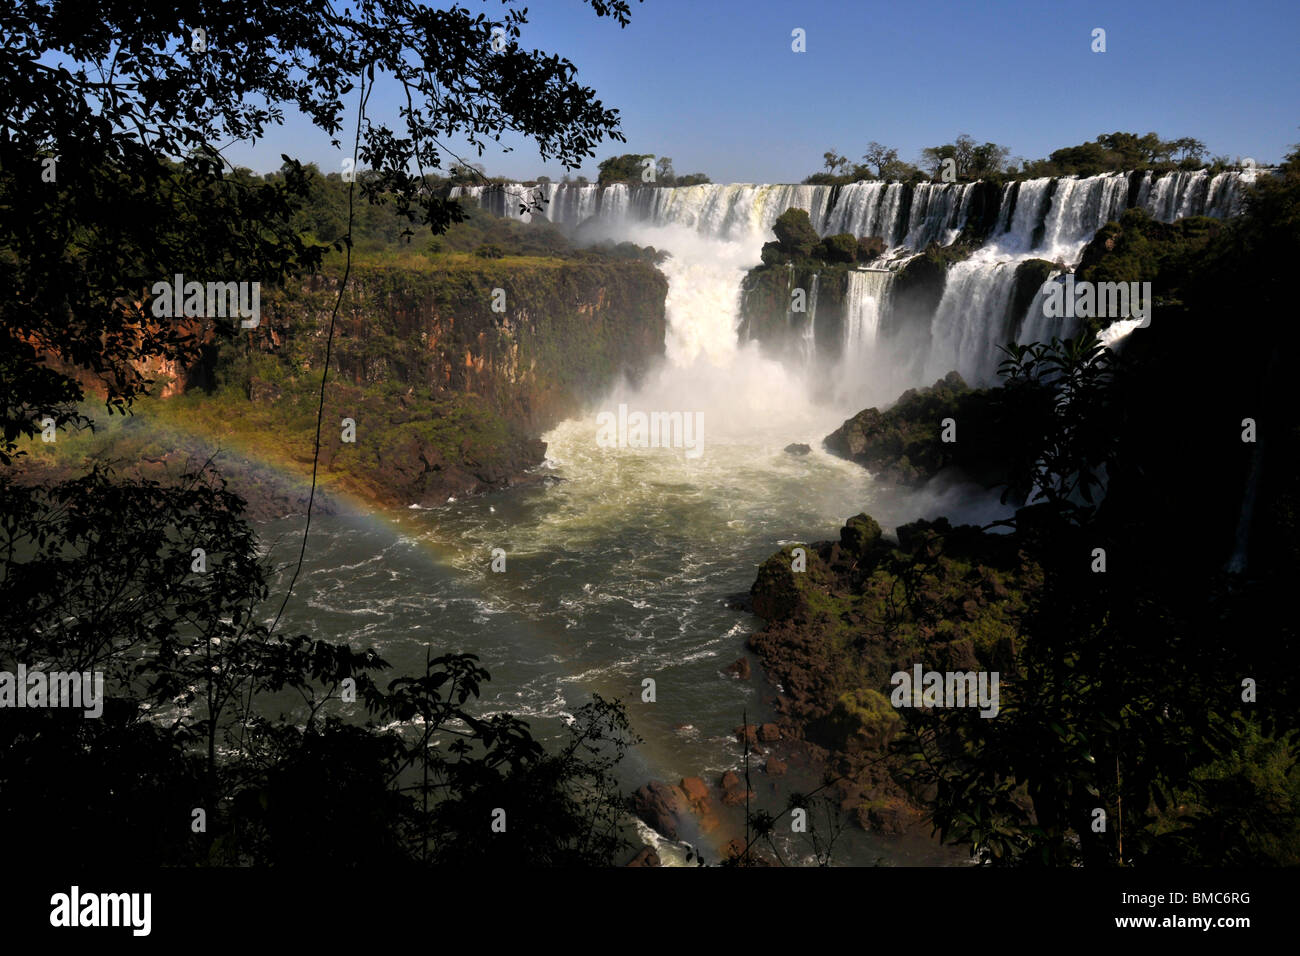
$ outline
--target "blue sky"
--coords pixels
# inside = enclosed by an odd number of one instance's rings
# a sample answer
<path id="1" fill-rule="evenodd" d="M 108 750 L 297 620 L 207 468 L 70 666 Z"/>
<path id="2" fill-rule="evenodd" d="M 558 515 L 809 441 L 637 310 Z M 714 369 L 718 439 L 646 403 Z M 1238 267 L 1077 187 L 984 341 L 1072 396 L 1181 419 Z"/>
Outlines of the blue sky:
<path id="1" fill-rule="evenodd" d="M 777 2 L 773 0 L 650 0 L 633 6 L 632 23 L 624 30 L 576 0 L 531 0 L 523 44 L 567 57 L 577 66 L 579 82 L 594 87 L 606 106 L 620 109 L 627 144 L 605 143 L 580 171 L 594 178 L 598 160 L 620 151 L 672 156 L 678 173 L 704 171 L 716 182 L 796 182 L 821 167 L 822 153 L 831 147 L 856 160 L 871 139 L 899 148 L 902 158 L 915 162 L 922 147 L 951 141 L 960 132 L 1009 146 L 1012 155 L 1032 159 L 1115 130 L 1198 137 L 1215 153 L 1275 163 L 1300 136 L 1300 3 L 1290 0 L 1083 3 L 1066 0 L 947 2 Z M 225 152 L 233 162 L 263 171 L 278 167 L 281 151 L 338 170 L 341 154 L 290 107 L 285 123 L 253 148 L 238 143 Z M 516 138 L 512 153 L 487 152 L 479 159 L 490 174 L 522 178 L 563 175 L 563 167 L 543 164 L 529 142 Z M 382 102 L 378 88 L 370 112 L 396 123 L 396 102 Z M 791 52 L 791 30 L 806 30 L 807 53 Z M 1107 52 L 1092 53 L 1092 30 L 1105 28 Z M 495 16 L 499 3 L 462 0 L 462 5 Z"/>

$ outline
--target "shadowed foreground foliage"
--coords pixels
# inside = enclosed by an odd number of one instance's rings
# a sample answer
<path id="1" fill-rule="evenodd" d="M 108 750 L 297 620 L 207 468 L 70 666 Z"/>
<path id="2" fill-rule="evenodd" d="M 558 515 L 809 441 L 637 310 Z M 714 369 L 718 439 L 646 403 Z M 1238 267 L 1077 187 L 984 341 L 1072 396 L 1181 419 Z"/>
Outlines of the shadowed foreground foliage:
<path id="1" fill-rule="evenodd" d="M 192 475 L 178 488 L 145 481 L 117 481 L 97 470 L 84 478 L 42 488 L 0 482 L 0 599 L 8 611 L 0 622 L 0 670 L 101 671 L 105 680 L 104 714 L 98 720 L 66 708 L 7 709 L 0 724 L 0 817 L 14 853 L 59 854 L 92 845 L 117 864 L 283 864 L 401 862 L 466 865 L 610 864 L 629 846 L 620 827 L 623 805 L 611 771 L 632 740 L 621 704 L 597 698 L 576 712 L 567 744 L 548 755 L 521 721 L 505 714 L 479 720 L 472 711 L 487 673 L 472 654 L 447 654 L 431 658 L 423 675 L 383 680 L 387 665 L 376 653 L 301 635 L 270 634 L 265 619 L 268 587 L 254 532 L 242 517 L 243 502 L 209 471 Z M 489 829 L 497 807 L 507 811 L 505 832 Z M 193 832 L 194 809 L 205 811 L 207 832 Z M 194 548 L 204 548 L 205 571 L 196 572 Z"/>

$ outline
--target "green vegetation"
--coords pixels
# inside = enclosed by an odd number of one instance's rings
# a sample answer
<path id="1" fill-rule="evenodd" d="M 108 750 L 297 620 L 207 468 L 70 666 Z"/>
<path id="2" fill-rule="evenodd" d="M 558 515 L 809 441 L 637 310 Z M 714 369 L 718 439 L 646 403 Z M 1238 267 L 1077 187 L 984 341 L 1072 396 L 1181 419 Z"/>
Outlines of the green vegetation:
<path id="1" fill-rule="evenodd" d="M 267 2 L 250 11 L 217 6 L 205 11 L 206 49 L 177 43 L 175 16 L 94 4 L 74 16 L 33 3 L 6 14 L 6 37 L 27 67 L 0 70 L 7 125 L 0 152 L 0 465 L 11 466 L 51 418 L 63 439 L 87 421 L 86 398 L 96 392 L 118 413 L 150 393 L 160 368 L 200 372 L 212 394 L 158 407 L 164 416 L 216 416 L 254 438 L 306 461 L 337 275 L 328 251 L 344 251 L 343 182 L 291 161 L 267 178 L 227 168 L 220 151 L 233 141 L 259 141 L 291 104 L 334 140 L 351 142 L 341 123 L 358 123 L 357 234 L 375 257 L 392 256 L 413 226 L 440 234 L 465 214 L 446 194 L 440 137 L 478 148 L 508 132 L 529 136 L 543 155 L 573 169 L 604 139 L 622 139 L 617 120 L 565 59 L 519 45 L 527 11 L 507 9 L 501 19 L 393 1 L 352 9 Z M 104 673 L 102 719 L 57 707 L 8 708 L 0 727 L 0 816 L 15 860 L 80 859 L 89 845 L 114 867 L 244 865 L 332 868 L 435 864 L 457 868 L 616 864 L 629 848 L 613 768 L 633 741 L 621 705 L 598 698 L 578 708 L 563 749 L 548 755 L 519 718 L 475 713 L 486 673 L 473 656 L 434 646 L 422 671 L 394 677 L 374 650 L 278 631 L 263 552 L 240 497 L 200 463 L 177 481 L 124 477 L 98 467 L 67 480 L 9 468 L 0 477 L 0 668 Z M 539 412 L 501 407 L 507 382 L 532 378 L 558 389 L 614 366 L 631 331 L 606 313 L 624 276 L 648 309 L 662 308 L 662 277 L 644 262 L 521 258 L 518 245 L 481 239 L 420 272 L 356 264 L 336 330 L 338 362 L 325 402 L 325 436 L 348 411 L 376 442 L 322 449 L 326 470 L 376 482 L 414 444 L 426 480 L 453 454 L 459 467 L 490 469 L 515 424 L 574 397 L 545 395 Z M 175 275 L 264 284 L 262 323 L 246 332 L 229 316 L 206 324 L 145 311 L 151 283 Z M 397 129 L 354 113 L 374 85 L 399 86 L 408 103 Z M 590 349 L 572 349 L 567 366 L 542 366 L 552 305 L 561 335 Z M 517 296 L 516 311 L 490 313 L 487 280 Z M 627 25 L 627 0 L 591 0 L 593 12 Z M 483 840 L 497 808 L 509 808 L 509 828 Z M 466 315 L 466 288 L 480 296 L 486 324 Z M 58 158 L 57 176 L 42 181 L 43 160 Z M 455 307 L 429 305 L 432 285 Z M 407 361 L 405 389 L 389 373 Z M 452 182 L 478 176 L 453 165 Z M 261 404 L 284 404 L 264 418 Z"/>
<path id="2" fill-rule="evenodd" d="M 603 160 L 599 165 L 598 183 L 602 186 L 618 183 L 633 185 L 651 185 L 667 187 L 705 184 L 710 182 L 709 177 L 701 172 L 680 176 L 676 175 L 670 157 L 656 157 L 652 154 L 624 154 Z"/>
<path id="3" fill-rule="evenodd" d="M 1123 132 L 1099 135 L 1094 141 L 1053 151 L 1047 159 L 1025 164 L 1026 176 L 1093 175 L 1105 172 L 1144 170 L 1198 169 L 1207 165 L 1205 161 L 1206 147 L 1202 142 L 1190 137 L 1162 140 L 1154 131 L 1141 135 Z M 1227 166 L 1227 157 L 1218 157 L 1210 165 Z"/>
<path id="4" fill-rule="evenodd" d="M 797 208 L 786 209 L 772 226 L 781 252 L 793 258 L 810 258 L 814 248 L 820 241 L 820 237 L 812 225 L 807 212 Z"/>
<path id="5" fill-rule="evenodd" d="M 863 157 L 864 163 L 854 163 L 848 158 L 841 155 L 834 149 L 828 150 L 823 156 L 825 171 L 812 174 L 803 180 L 806 185 L 839 185 L 874 179 L 889 181 L 917 182 L 925 179 L 925 174 L 918 168 L 900 160 L 896 151 L 872 140 Z"/>
<path id="6" fill-rule="evenodd" d="M 1079 274 L 1098 280 L 1150 281 L 1162 294 L 1149 328 L 1136 331 L 1119 354 L 1092 338 L 1008 347 L 1001 388 L 971 393 L 952 382 L 881 413 L 868 409 L 838 433 L 853 454 L 895 466 L 936 454 L 933 419 L 943 414 L 982 431 L 976 443 L 997 442 L 1004 501 L 1024 503 L 1011 518 L 984 529 L 921 523 L 899 527 L 897 549 L 877 536 L 865 515 L 850 519 L 838 541 L 810 545 L 805 573 L 792 573 L 789 547 L 763 564 L 754 587 L 754 606 L 768 624 L 750 641 L 787 692 L 786 709 L 835 754 L 845 777 L 836 788 L 865 824 L 881 829 L 897 824 L 900 798 L 922 808 L 943 839 L 965 845 L 981 863 L 1020 866 L 1295 865 L 1300 859 L 1300 711 L 1292 683 L 1267 677 L 1293 670 L 1296 635 L 1289 611 L 1300 560 L 1300 482 L 1289 464 L 1300 451 L 1300 430 L 1278 414 L 1291 400 L 1281 361 L 1297 347 L 1293 325 L 1267 318 L 1287 314 L 1289 265 L 1300 250 L 1300 150 L 1248 194 L 1246 215 L 1224 223 L 1193 219 L 1163 226 L 1134 211 L 1102 230 L 1087 251 Z M 995 720 L 968 709 L 903 709 L 896 729 L 877 715 L 890 672 L 920 661 L 929 669 L 1000 671 L 1000 710 Z M 1243 305 L 1267 324 L 1267 337 L 1221 335 L 1224 319 L 1240 313 Z M 1029 285 L 1052 267 L 1032 260 L 1024 266 Z M 1262 429 L 1258 441 L 1243 441 L 1243 414 Z"/>
<path id="7" fill-rule="evenodd" d="M 959 135 L 953 143 L 922 149 L 922 164 L 935 179 L 940 179 L 944 168 L 953 169 L 957 181 L 966 182 L 986 178 L 1003 172 L 1006 168 L 1009 148 L 990 142 L 979 144 L 965 133 Z"/>
<path id="8" fill-rule="evenodd" d="M 1117 132 L 1099 135 L 1094 141 L 1053 151 L 1046 159 L 1025 161 L 1009 156 L 1010 148 L 989 141 L 981 144 L 963 132 L 952 142 L 923 149 L 916 166 L 899 160 L 898 150 L 873 141 L 867 146 L 862 163 L 856 164 L 832 148 L 823 155 L 824 170 L 805 178 L 804 184 L 838 185 L 869 180 L 898 181 L 912 183 L 941 179 L 945 169 L 951 168 L 957 182 L 990 181 L 996 183 L 1042 177 L 1073 175 L 1088 176 L 1109 172 L 1153 170 L 1158 173 L 1206 168 L 1215 173 L 1234 166 L 1229 156 L 1207 157 L 1206 145 L 1192 136 L 1163 140 L 1154 132 L 1143 134 Z"/>
<path id="9" fill-rule="evenodd" d="M 828 451 L 859 463 L 883 479 L 898 484 L 921 486 L 944 469 L 956 467 L 966 476 L 992 487 L 1004 483 L 1007 477 L 1006 463 L 1007 443 L 1001 438 L 1003 392 L 996 389 L 971 390 L 955 370 L 929 388 L 909 389 L 884 411 L 872 408 L 859 412 L 824 440 Z M 960 424 L 959 441 L 941 442 L 942 421 L 949 418 Z"/>

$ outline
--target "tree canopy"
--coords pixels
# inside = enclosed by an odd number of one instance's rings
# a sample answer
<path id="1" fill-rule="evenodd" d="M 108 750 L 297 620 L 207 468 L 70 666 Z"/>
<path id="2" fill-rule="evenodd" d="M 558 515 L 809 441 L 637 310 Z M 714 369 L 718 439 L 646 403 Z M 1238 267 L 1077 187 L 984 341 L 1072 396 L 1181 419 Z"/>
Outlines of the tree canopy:
<path id="1" fill-rule="evenodd" d="M 86 421 L 74 408 L 91 380 L 119 411 L 148 385 L 137 369 L 146 358 L 191 361 L 199 346 L 194 329 L 182 323 L 148 320 L 150 284 L 178 273 L 204 279 L 269 282 L 319 266 L 326 244 L 305 242 L 290 228 L 290 218 L 308 189 L 302 169 L 286 155 L 283 180 L 263 183 L 229 169 L 221 151 L 234 140 L 257 142 L 294 107 L 347 153 L 356 146 L 357 166 L 372 172 L 357 183 L 363 199 L 389 201 L 408 222 L 439 231 L 460 217 L 460 209 L 423 176 L 459 160 L 442 143 L 453 138 L 478 151 L 508 132 L 526 134 L 544 158 L 578 167 L 603 139 L 621 140 L 618 115 L 578 81 L 572 62 L 519 44 L 527 11 L 507 6 L 498 20 L 459 6 L 436 10 L 413 0 L 373 0 L 354 8 L 273 3 L 260 6 L 255 17 L 237 6 L 149 8 L 107 0 L 88 11 L 72 5 L 23 0 L 0 11 L 6 49 L 0 59 L 0 97 L 6 104 L 0 135 L 0 276 L 9 292 L 0 306 L 0 461 L 10 459 L 19 435 L 32 436 L 47 415 L 61 426 Z M 367 118 L 353 131 L 347 122 L 381 82 L 399 90 L 405 105 L 401 130 Z M 627 0 L 588 0 L 595 14 L 625 25 L 631 13 Z M 233 322 L 217 321 L 220 332 L 233 332 Z"/>
<path id="2" fill-rule="evenodd" d="M 472 706 L 487 675 L 472 655 L 432 651 L 423 673 L 380 682 L 386 663 L 373 651 L 277 631 L 267 612 L 268 567 L 240 500 L 207 464 L 176 485 L 122 479 L 99 468 L 80 478 L 32 485 L 0 473 L 0 670 L 35 661 L 50 669 L 104 673 L 103 719 L 49 707 L 7 712 L 0 728 L 0 814 L 18 856 L 49 858 L 93 844 L 118 864 L 608 863 L 627 845 L 611 768 L 631 742 L 621 704 L 597 699 L 577 712 L 566 746 L 549 755 L 511 715 L 478 718 Z M 357 6 L 291 4 L 143 6 L 108 0 L 88 5 L 20 0 L 1 9 L 0 100 L 0 276 L 8 293 L 0 302 L 0 464 L 7 464 L 50 417 L 59 428 L 88 422 L 79 405 L 93 388 L 118 412 L 150 388 L 147 360 L 194 361 L 206 334 L 236 335 L 233 317 L 158 316 L 150 307 L 151 286 L 179 274 L 202 281 L 273 283 L 320 267 L 326 251 L 351 242 L 338 200 L 350 190 L 392 212 L 358 219 L 356 232 L 443 231 L 467 215 L 442 186 L 482 175 L 444 145 L 454 139 L 477 151 L 510 132 L 531 138 L 543 159 L 577 167 L 603 139 L 621 140 L 617 110 L 605 108 L 568 60 L 519 44 L 527 11 L 507 6 L 496 19 L 458 6 L 437 10 L 411 0 L 369 0 Z M 259 141 L 288 108 L 296 108 L 366 171 L 347 186 L 285 155 L 279 172 L 263 177 L 232 168 L 221 153 L 231 141 Z M 372 119 L 365 104 L 380 83 L 398 90 L 405 105 L 399 130 Z M 627 25 L 628 0 L 587 0 L 596 15 Z M 495 808 L 514 809 L 500 840 L 484 841 Z"/>

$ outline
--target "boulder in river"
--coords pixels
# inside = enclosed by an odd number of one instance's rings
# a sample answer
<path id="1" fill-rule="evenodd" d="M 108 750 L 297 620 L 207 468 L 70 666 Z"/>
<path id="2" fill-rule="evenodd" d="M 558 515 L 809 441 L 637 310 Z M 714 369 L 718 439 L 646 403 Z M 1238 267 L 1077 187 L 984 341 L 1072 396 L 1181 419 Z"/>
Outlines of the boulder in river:
<path id="1" fill-rule="evenodd" d="M 685 794 L 680 788 L 657 781 L 652 781 L 637 790 L 631 798 L 632 810 L 636 816 L 661 835 L 671 840 L 678 840 L 682 814 L 686 812 L 688 802 Z"/>

